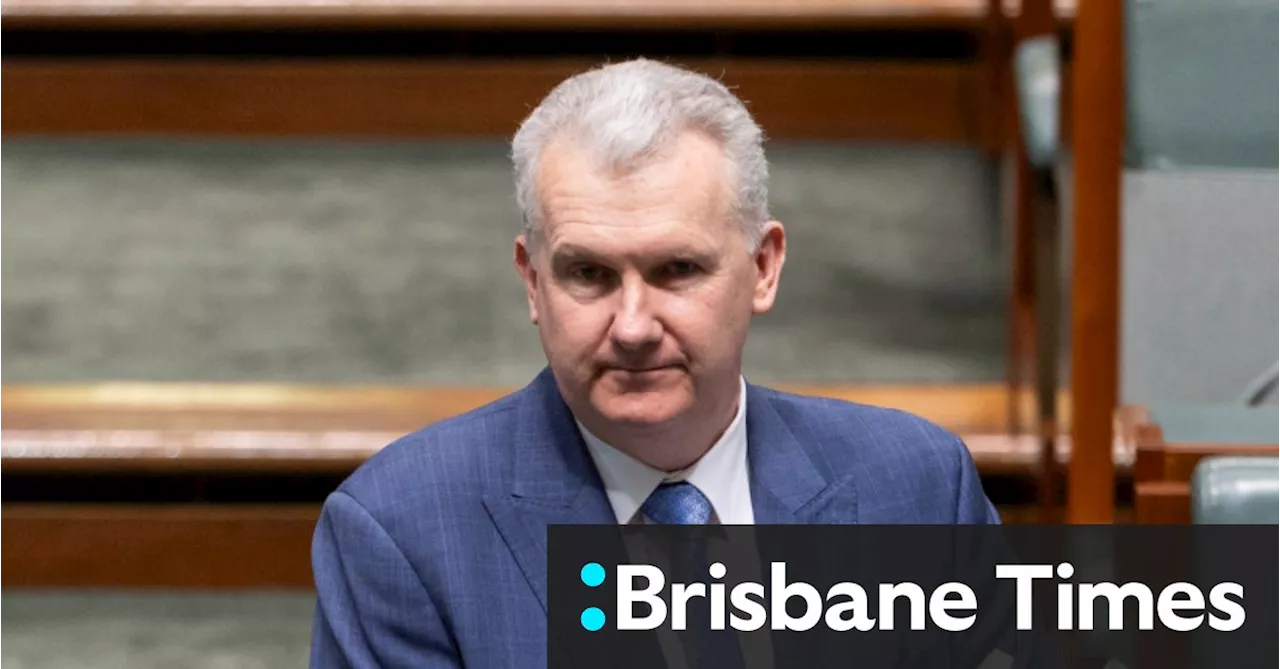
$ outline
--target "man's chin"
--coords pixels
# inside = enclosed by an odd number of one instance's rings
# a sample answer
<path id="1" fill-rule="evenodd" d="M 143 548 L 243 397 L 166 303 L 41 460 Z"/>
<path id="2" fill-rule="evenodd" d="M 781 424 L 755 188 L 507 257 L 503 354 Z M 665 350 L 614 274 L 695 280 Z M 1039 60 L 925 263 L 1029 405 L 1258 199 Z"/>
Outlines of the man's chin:
<path id="1" fill-rule="evenodd" d="M 677 391 L 613 394 L 594 398 L 593 405 L 597 413 L 605 420 L 618 425 L 626 425 L 633 428 L 656 427 L 669 423 L 683 414 L 690 404 L 683 392 Z"/>
<path id="2" fill-rule="evenodd" d="M 688 375 L 687 370 L 680 366 L 672 365 L 645 369 L 624 369 L 612 368 L 603 370 L 597 382 L 600 391 L 621 395 L 627 395 L 666 392 L 684 384 Z"/>

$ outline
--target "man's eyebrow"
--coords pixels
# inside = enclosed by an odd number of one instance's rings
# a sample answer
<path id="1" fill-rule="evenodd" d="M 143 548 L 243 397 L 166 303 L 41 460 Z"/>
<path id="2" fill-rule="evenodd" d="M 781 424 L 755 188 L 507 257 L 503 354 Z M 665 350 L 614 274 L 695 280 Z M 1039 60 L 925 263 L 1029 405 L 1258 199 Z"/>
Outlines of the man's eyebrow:
<path id="1" fill-rule="evenodd" d="M 663 260 L 681 260 L 692 261 L 702 263 L 708 263 L 713 261 L 716 255 L 716 251 L 714 249 L 689 245 L 680 245 L 668 249 L 664 249 L 661 254 Z"/>
<path id="2" fill-rule="evenodd" d="M 595 259 L 599 255 L 586 248 L 569 243 L 556 246 L 552 249 L 550 254 L 552 258 L 558 261 L 581 260 Z"/>
<path id="3" fill-rule="evenodd" d="M 715 249 L 687 244 L 678 244 L 671 247 L 644 254 L 650 260 L 671 260 L 675 259 L 688 260 L 699 262 L 711 262 L 716 254 Z M 579 261 L 597 261 L 601 259 L 601 254 L 589 248 L 573 243 L 566 243 L 550 248 L 550 257 L 553 262 L 561 263 Z"/>

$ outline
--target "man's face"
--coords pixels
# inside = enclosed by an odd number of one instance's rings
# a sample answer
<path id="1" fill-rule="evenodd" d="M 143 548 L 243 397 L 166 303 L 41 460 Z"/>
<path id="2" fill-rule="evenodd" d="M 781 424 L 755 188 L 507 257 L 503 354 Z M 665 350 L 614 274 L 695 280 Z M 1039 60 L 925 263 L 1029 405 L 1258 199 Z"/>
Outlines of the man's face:
<path id="1" fill-rule="evenodd" d="M 723 155 L 717 143 L 700 133 L 685 133 L 641 169 L 614 175 L 564 137 L 546 146 L 538 172 L 544 224 L 534 245 L 522 237 L 516 241 L 515 261 L 526 287 L 531 317 L 539 328 L 544 349 L 563 395 L 575 414 L 594 431 L 604 426 L 657 427 L 685 419 L 699 420 L 731 406 L 736 399 L 743 348 L 751 315 L 771 309 L 785 252 L 782 225 L 771 221 L 759 249 L 754 252 L 731 213 L 731 188 Z"/>

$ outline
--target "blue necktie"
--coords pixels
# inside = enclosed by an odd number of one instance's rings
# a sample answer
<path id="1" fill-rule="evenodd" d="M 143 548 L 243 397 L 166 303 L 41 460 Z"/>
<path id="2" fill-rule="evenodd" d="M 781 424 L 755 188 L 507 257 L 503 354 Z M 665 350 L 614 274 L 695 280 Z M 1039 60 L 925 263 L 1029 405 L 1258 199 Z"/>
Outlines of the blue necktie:
<path id="1" fill-rule="evenodd" d="M 744 666 L 735 631 L 728 629 L 722 631 L 710 629 L 709 605 L 706 598 L 694 598 L 688 603 L 687 616 L 688 627 L 681 636 L 690 669 L 737 669 Z M 695 486 L 687 482 L 661 484 L 642 505 L 642 513 L 655 524 L 672 525 L 707 525 L 714 510 L 707 497 Z M 677 566 L 677 575 L 708 581 L 708 565 L 705 536 L 699 535 L 675 548 L 673 564 Z"/>
<path id="2" fill-rule="evenodd" d="M 655 523 L 666 525 L 706 525 L 710 520 L 712 513 L 712 505 L 706 496 L 695 486 L 685 481 L 671 483 L 663 483 L 651 494 L 642 506 L 642 512 Z"/>

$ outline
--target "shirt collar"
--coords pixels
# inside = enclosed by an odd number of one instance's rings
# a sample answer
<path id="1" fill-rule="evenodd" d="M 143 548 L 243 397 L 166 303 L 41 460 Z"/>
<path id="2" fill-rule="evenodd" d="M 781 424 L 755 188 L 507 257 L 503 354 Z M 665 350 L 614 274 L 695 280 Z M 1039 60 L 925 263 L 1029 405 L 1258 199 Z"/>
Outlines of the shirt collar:
<path id="1" fill-rule="evenodd" d="M 604 485 L 607 496 L 620 524 L 630 523 L 651 493 L 663 482 L 686 481 L 696 486 L 710 501 L 717 520 L 722 524 L 750 524 L 752 519 L 747 468 L 746 411 L 746 381 L 740 377 L 740 391 L 737 411 L 728 428 L 702 458 L 684 470 L 669 473 L 653 468 L 600 440 L 575 419 Z"/>

